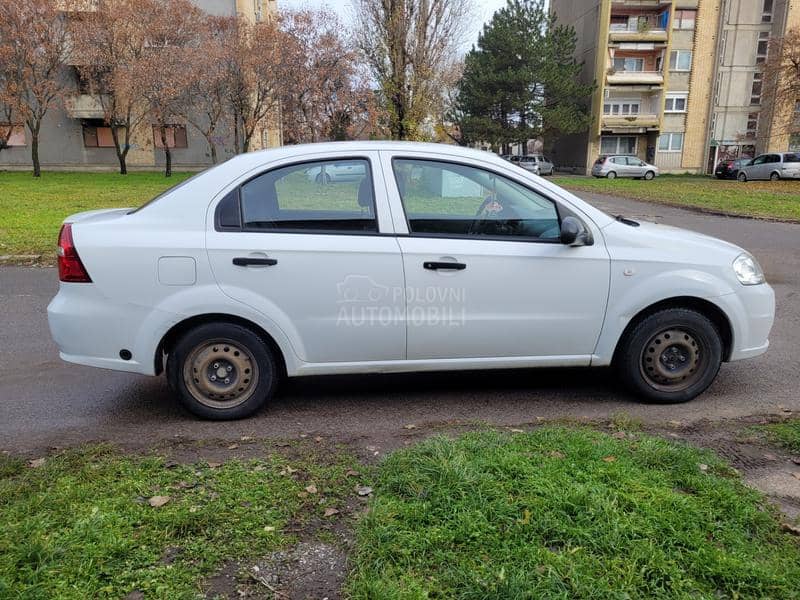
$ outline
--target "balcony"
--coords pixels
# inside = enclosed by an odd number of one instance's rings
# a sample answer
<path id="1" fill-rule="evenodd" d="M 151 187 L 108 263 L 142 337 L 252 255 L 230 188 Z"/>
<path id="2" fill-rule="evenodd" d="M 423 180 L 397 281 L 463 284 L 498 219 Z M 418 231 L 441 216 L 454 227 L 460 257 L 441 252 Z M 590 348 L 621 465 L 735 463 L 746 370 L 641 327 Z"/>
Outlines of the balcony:
<path id="1" fill-rule="evenodd" d="M 614 70 L 609 68 L 606 79 L 608 84 L 617 85 L 639 85 L 656 86 L 663 85 L 664 81 L 664 77 L 663 72 L 659 71 Z"/>
<path id="2" fill-rule="evenodd" d="M 614 10 L 611 15 L 609 33 L 609 41 L 614 42 L 666 42 L 668 38 L 669 12 L 668 8 L 659 14 L 647 13 L 639 11 L 632 11 L 624 6 L 622 9 Z"/>
<path id="3" fill-rule="evenodd" d="M 657 129 L 659 125 L 659 117 L 655 114 L 637 114 L 635 115 L 603 115 L 602 120 L 602 125 L 603 129 L 623 130 L 637 130 L 637 131 L 653 129 Z"/>
<path id="4" fill-rule="evenodd" d="M 100 119 L 104 118 L 104 111 L 101 102 L 100 97 L 96 95 L 82 94 L 79 95 L 69 96 L 64 99 L 66 113 L 70 118 L 77 119 Z"/>

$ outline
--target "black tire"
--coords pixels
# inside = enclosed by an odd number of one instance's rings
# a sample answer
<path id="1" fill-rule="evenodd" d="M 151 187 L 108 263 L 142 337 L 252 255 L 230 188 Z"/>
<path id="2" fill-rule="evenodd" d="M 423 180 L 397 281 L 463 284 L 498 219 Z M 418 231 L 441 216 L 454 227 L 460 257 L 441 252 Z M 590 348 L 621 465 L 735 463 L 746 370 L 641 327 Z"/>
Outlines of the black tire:
<path id="1" fill-rule="evenodd" d="M 614 171 L 609 171 L 606 176 L 607 179 L 615 179 L 617 176 L 616 172 Z"/>
<path id="2" fill-rule="evenodd" d="M 780 174 L 777 172 L 773 172 L 772 174 L 771 172 L 770 179 L 772 181 L 779 181 L 780 179 Z"/>
<path id="3" fill-rule="evenodd" d="M 747 182 L 747 177 L 745 173 L 740 172 L 737 176 L 737 180 L 740 182 Z"/>
<path id="4" fill-rule="evenodd" d="M 655 175 L 656 174 L 652 171 L 647 171 L 644 176 L 645 181 L 646 180 L 650 180 L 654 179 Z"/>
<path id="5" fill-rule="evenodd" d="M 167 375 L 170 385 L 185 408 L 199 417 L 215 420 L 233 420 L 248 417 L 255 413 L 273 396 L 278 383 L 279 373 L 276 359 L 272 351 L 262 338 L 249 329 L 237 324 L 220 322 L 201 325 L 185 333 L 175 344 L 167 359 Z M 222 374 L 225 370 L 230 376 L 224 379 Z"/>
<path id="6" fill-rule="evenodd" d="M 721 336 L 714 323 L 702 314 L 691 309 L 673 308 L 657 312 L 642 319 L 621 340 L 614 365 L 619 376 L 626 387 L 645 402 L 666 404 L 688 402 L 706 390 L 716 377 L 722 361 L 723 346 Z"/>

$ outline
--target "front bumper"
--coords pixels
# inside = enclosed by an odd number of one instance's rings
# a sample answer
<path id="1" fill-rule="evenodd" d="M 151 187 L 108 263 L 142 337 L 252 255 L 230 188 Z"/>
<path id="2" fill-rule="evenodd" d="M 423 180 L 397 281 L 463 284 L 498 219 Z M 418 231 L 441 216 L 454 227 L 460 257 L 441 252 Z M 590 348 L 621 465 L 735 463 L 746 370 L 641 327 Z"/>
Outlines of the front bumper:
<path id="1" fill-rule="evenodd" d="M 771 287 L 767 283 L 759 285 L 751 286 L 742 286 L 737 292 L 714 299 L 729 317 L 733 332 L 732 346 L 729 358 L 730 362 L 758 356 L 766 352 L 769 346 L 768 337 L 774 322 L 775 310 L 775 295 Z"/>

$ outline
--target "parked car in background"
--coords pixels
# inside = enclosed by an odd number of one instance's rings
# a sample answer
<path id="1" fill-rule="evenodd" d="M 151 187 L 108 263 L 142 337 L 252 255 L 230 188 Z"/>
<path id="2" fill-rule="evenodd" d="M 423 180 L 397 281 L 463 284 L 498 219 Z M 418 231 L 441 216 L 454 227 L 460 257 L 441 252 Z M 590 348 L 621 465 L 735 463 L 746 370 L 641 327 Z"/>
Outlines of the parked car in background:
<path id="1" fill-rule="evenodd" d="M 718 163 L 715 169 L 715 176 L 719 179 L 736 179 L 741 168 L 751 163 L 753 159 L 751 158 L 738 158 L 740 159 L 723 160 Z"/>
<path id="2" fill-rule="evenodd" d="M 747 165 L 740 168 L 736 178 L 742 182 L 750 180 L 763 180 L 800 179 L 800 152 L 792 152 L 761 154 Z"/>
<path id="3" fill-rule="evenodd" d="M 67 217 L 58 238 L 59 291 L 48 307 L 49 328 L 64 361 L 147 375 L 166 373 L 171 390 L 190 411 L 204 418 L 231 419 L 249 416 L 269 401 L 283 378 L 315 375 L 477 369 L 610 366 L 635 395 L 649 402 L 686 402 L 704 391 L 716 377 L 722 362 L 756 357 L 766 351 L 774 316 L 774 294 L 755 258 L 735 245 L 693 232 L 609 215 L 554 184 L 481 151 L 445 145 L 386 142 L 351 142 L 292 146 L 242 154 L 188 179 L 138 209 L 94 210 Z M 316 184 L 316 173 L 352 172 L 362 173 L 355 180 Z"/>
<path id="4" fill-rule="evenodd" d="M 520 156 L 515 160 L 513 162 L 522 168 L 528 171 L 541 176 L 550 175 L 554 174 L 554 164 L 542 154 L 532 154 L 530 155 Z"/>
<path id="5" fill-rule="evenodd" d="M 619 177 L 642 178 L 647 180 L 651 180 L 659 175 L 659 169 L 654 165 L 645 162 L 635 156 L 623 155 L 601 155 L 594 164 L 591 172 L 594 177 L 605 177 L 609 179 L 613 179 Z"/>
<path id="6" fill-rule="evenodd" d="M 316 168 L 307 170 L 305 174 L 309 181 L 314 181 L 321 184 L 325 183 L 338 182 L 357 181 L 364 178 L 366 174 L 364 166 L 357 161 L 352 162 L 341 162 L 334 165 L 326 165 Z"/>
<path id="7" fill-rule="evenodd" d="M 510 162 L 512 160 L 513 156 L 509 154 L 503 154 L 505 155 L 500 155 L 500 159 L 501 157 L 502 159 Z"/>

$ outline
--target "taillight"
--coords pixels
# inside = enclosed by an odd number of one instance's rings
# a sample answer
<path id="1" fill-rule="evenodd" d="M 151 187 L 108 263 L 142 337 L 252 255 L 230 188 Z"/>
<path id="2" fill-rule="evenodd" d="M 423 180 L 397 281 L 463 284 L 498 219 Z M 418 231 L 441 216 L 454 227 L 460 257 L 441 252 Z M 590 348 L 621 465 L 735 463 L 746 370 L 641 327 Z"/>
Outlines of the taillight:
<path id="1" fill-rule="evenodd" d="M 72 234 L 72 224 L 68 223 L 61 226 L 58 243 L 58 262 L 59 278 L 61 282 L 80 283 L 91 283 L 92 281 L 81 260 L 75 247 Z"/>

